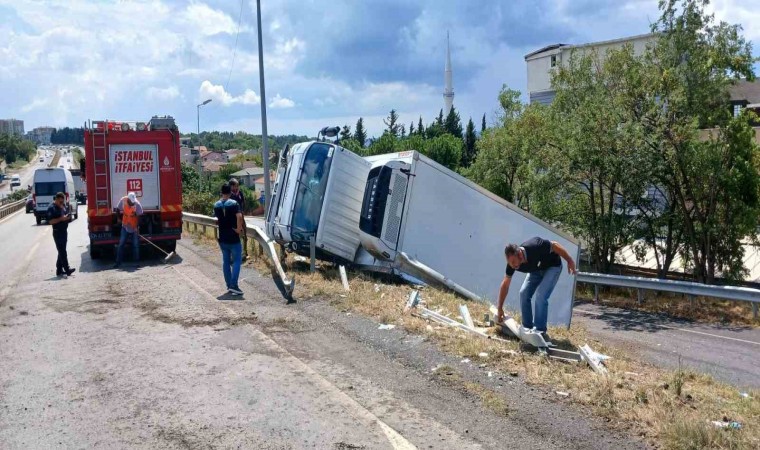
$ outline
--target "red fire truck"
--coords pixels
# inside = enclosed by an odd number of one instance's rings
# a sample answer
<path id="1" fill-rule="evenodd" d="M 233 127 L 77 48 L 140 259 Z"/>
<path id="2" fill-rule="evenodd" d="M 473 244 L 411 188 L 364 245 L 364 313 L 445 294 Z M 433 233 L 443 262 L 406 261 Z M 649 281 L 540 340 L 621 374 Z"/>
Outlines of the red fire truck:
<path id="1" fill-rule="evenodd" d="M 119 241 L 121 229 L 118 215 L 115 210 L 121 198 L 134 191 L 145 212 L 139 222 L 139 233 L 146 238 L 168 251 L 174 251 L 182 230 L 182 185 L 180 151 L 180 135 L 173 118 L 169 116 L 154 116 L 149 122 L 93 121 L 87 125 L 85 132 L 85 158 L 82 167 L 88 195 L 87 209 L 90 240 L 90 256 L 94 259 L 100 258 L 104 253 L 111 253 Z"/>

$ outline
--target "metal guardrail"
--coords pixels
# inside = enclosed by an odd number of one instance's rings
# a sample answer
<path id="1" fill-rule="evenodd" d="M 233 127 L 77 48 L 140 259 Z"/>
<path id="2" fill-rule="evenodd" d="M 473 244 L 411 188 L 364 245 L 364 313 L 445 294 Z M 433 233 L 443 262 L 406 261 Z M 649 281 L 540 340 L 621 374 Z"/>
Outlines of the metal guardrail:
<path id="1" fill-rule="evenodd" d="M 26 199 L 22 199 L 17 201 L 0 206 L 0 219 L 4 218 L 10 215 L 23 208 L 26 203 Z"/>
<path id="2" fill-rule="evenodd" d="M 760 305 L 760 289 L 731 286 L 707 285 L 699 283 L 676 280 L 667 280 L 651 278 L 579 272 L 577 276 L 577 282 L 591 284 L 595 286 L 594 301 L 598 302 L 599 292 L 598 286 L 607 286 L 631 288 L 637 289 L 639 302 L 643 302 L 643 291 L 647 290 L 685 294 L 692 299 L 699 296 L 737 301 L 746 301 L 752 303 L 753 317 L 758 318 L 758 305 Z M 246 224 L 248 234 L 253 237 L 268 253 L 285 285 L 290 287 L 291 294 L 294 281 L 287 276 L 282 268 L 273 242 L 262 229 L 254 225 Z M 183 213 L 183 220 L 188 223 L 193 223 L 196 231 L 200 225 L 205 233 L 206 226 L 216 229 L 217 223 L 215 218 L 203 215 L 188 213 Z"/>
<path id="3" fill-rule="evenodd" d="M 638 300 L 640 304 L 643 300 L 643 291 L 647 290 L 685 294 L 691 298 L 699 296 L 737 301 L 746 301 L 752 303 L 753 317 L 758 318 L 758 304 L 760 304 L 760 290 L 746 287 L 712 285 L 676 280 L 667 280 L 652 278 L 613 275 L 579 272 L 577 276 L 577 282 L 592 284 L 595 288 L 594 301 L 598 302 L 598 285 L 638 289 Z"/>

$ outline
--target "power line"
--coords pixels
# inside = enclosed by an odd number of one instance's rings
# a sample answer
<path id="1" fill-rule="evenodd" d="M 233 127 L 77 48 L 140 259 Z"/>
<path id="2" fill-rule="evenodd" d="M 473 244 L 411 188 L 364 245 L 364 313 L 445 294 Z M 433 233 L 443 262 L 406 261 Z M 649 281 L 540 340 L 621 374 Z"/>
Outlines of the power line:
<path id="1" fill-rule="evenodd" d="M 229 83 L 234 66 L 235 61 L 236 57 L 236 52 L 238 41 L 243 10 L 244 0 L 241 0 L 240 3 L 239 14 L 236 35 L 235 44 L 234 44 L 232 61 L 225 86 L 225 91 L 229 92 L 228 91 Z"/>

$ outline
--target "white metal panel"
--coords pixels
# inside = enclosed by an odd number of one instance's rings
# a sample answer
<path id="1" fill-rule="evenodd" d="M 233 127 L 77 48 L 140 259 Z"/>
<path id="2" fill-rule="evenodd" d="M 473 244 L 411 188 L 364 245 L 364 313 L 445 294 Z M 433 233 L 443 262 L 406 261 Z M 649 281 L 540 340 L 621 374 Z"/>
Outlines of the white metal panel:
<path id="1" fill-rule="evenodd" d="M 159 173 L 157 161 L 158 146 L 154 144 L 111 144 L 109 151 L 109 165 L 111 189 L 111 207 L 116 207 L 122 197 L 126 196 L 128 192 L 133 191 L 137 194 L 138 199 L 145 210 L 160 210 L 160 198 Z"/>
<path id="2" fill-rule="evenodd" d="M 577 259 L 580 250 L 576 240 L 503 200 L 466 179 L 421 155 L 417 155 L 412 170 L 401 233 L 398 249 L 467 289 L 495 304 L 500 284 L 505 274 L 506 262 L 503 249 L 507 243 L 521 243 L 535 235 L 558 242 Z M 563 270 L 549 301 L 549 324 L 568 326 L 571 320 L 575 278 L 568 274 L 563 262 Z M 513 277 L 506 305 L 513 311 L 519 311 L 519 289 L 526 275 L 518 272 Z"/>
<path id="3" fill-rule="evenodd" d="M 366 182 L 371 165 L 361 157 L 341 147 L 335 147 L 333 154 L 317 233 L 316 242 L 317 247 L 329 253 L 353 262 L 360 243 L 359 236 L 359 221 Z"/>

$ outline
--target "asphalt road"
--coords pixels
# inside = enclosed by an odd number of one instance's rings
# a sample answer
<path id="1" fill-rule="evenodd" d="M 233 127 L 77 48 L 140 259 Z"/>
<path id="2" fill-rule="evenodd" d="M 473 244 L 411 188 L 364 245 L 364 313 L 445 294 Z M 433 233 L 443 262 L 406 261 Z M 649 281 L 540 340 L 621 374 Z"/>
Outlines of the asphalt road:
<path id="1" fill-rule="evenodd" d="M 38 168 L 47 168 L 56 152 L 49 147 L 43 147 L 38 149 L 38 153 L 34 160 L 28 165 L 22 169 L 16 171 L 12 170 L 7 170 L 7 175 L 9 179 L 12 174 L 19 174 L 21 181 L 21 187 L 13 187 L 13 190 L 24 189 L 29 185 L 33 184 L 34 173 Z M 65 169 L 70 169 L 74 167 L 73 158 L 72 153 L 62 154 L 58 166 L 63 165 Z M 6 179 L 0 185 L 0 198 L 3 198 L 11 193 L 10 180 Z M 38 159 L 41 157 L 45 158 L 43 162 Z M 83 151 L 83 148 L 79 148 Z"/>
<path id="2" fill-rule="evenodd" d="M 628 350 L 632 355 L 666 368 L 677 369 L 680 361 L 682 367 L 713 375 L 717 379 L 727 382 L 741 388 L 760 388 L 760 329 L 744 326 L 701 324 L 660 315 L 583 303 L 574 308 L 574 322 L 583 324 L 596 337 Z"/>
<path id="3" fill-rule="evenodd" d="M 110 261 L 93 262 L 88 257 L 85 219 L 70 224 L 69 260 L 79 271 L 67 280 L 54 278 L 54 247 L 49 226 L 35 226 L 32 217 L 20 213 L 0 222 L 0 284 L 0 448 L 317 448 L 321 449 L 376 448 L 402 449 L 413 448 L 642 448 L 637 440 L 608 431 L 606 425 L 549 392 L 507 376 L 488 378 L 484 369 L 438 352 L 432 344 L 399 330 L 381 331 L 374 322 L 338 311 L 324 301 L 300 299 L 295 305 L 285 305 L 268 275 L 263 276 L 246 267 L 243 272 L 244 301 L 223 296 L 218 251 L 183 239 L 178 247 L 179 259 L 167 267 L 156 258 L 146 260 L 139 266 L 113 271 Z M 431 368 L 444 364 L 457 368 L 463 378 L 483 382 L 506 399 L 509 411 L 506 417 L 485 408 L 479 399 L 460 386 L 447 384 L 431 373 Z"/>

